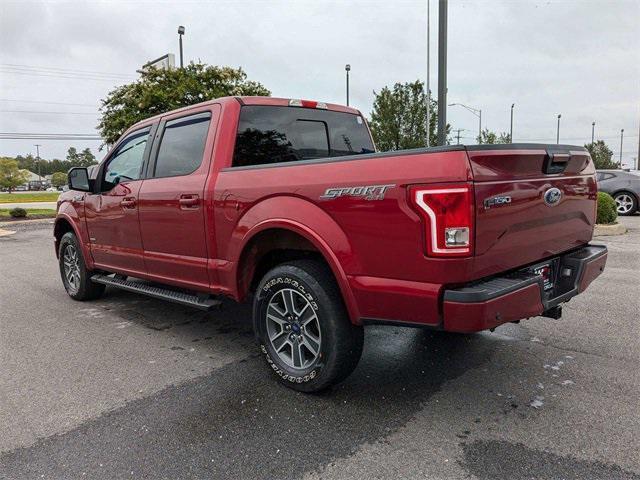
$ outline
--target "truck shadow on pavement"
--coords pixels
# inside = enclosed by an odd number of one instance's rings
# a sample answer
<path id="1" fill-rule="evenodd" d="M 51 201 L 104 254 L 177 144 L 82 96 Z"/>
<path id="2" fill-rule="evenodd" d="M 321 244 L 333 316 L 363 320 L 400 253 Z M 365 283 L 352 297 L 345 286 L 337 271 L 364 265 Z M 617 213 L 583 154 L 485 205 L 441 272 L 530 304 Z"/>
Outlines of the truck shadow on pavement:
<path id="1" fill-rule="evenodd" d="M 355 453 L 362 444 L 380 441 L 407 424 L 420 408 L 448 381 L 491 362 L 495 342 L 481 335 L 464 336 L 390 327 L 371 327 L 366 330 L 365 350 L 358 368 L 345 382 L 319 395 L 300 394 L 280 385 L 268 370 L 254 343 L 248 307 L 229 304 L 222 311 L 205 314 L 189 309 L 110 290 L 104 300 L 92 303 L 90 307 L 107 309 L 123 317 L 123 321 L 140 324 L 168 337 L 174 347 L 198 343 L 198 349 L 209 349 L 215 355 L 215 346 L 206 341 L 233 342 L 243 354 L 237 361 L 213 370 L 210 374 L 167 388 L 89 421 L 64 434 L 41 440 L 31 447 L 15 450 L 0 456 L 0 465 L 8 478 L 36 478 L 43 474 L 48 478 L 75 478 L 87 473 L 90 478 L 230 478 L 254 479 L 293 478 Z M 463 446 L 466 468 L 475 474 L 482 468 L 481 443 Z"/>

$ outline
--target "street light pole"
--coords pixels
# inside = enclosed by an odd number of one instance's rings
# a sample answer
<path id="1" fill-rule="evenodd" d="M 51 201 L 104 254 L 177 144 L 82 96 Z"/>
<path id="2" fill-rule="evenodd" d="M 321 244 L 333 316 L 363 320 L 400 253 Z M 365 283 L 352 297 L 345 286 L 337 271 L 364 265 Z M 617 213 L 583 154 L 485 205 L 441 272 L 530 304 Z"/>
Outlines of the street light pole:
<path id="1" fill-rule="evenodd" d="M 426 84 L 427 95 L 426 116 L 426 147 L 430 147 L 430 121 L 431 111 L 430 102 L 431 98 L 430 87 L 430 0 L 427 0 L 427 61 Z"/>
<path id="2" fill-rule="evenodd" d="M 594 134 L 595 130 L 595 126 L 596 122 L 592 122 L 592 129 L 591 144 L 595 143 L 594 142 L 594 138 L 595 138 Z"/>
<path id="3" fill-rule="evenodd" d="M 448 0 L 439 0 L 439 27 L 438 50 L 438 145 L 446 145 L 446 129 L 447 121 L 446 117 L 447 101 L 447 20 Z"/>
<path id="4" fill-rule="evenodd" d="M 620 150 L 619 159 L 620 159 L 619 163 L 619 167 L 622 168 L 622 157 L 623 143 L 623 139 L 624 129 L 621 129 L 620 144 Z"/>
<path id="5" fill-rule="evenodd" d="M 346 105 L 349 106 L 349 73 L 351 68 L 349 63 L 345 65 L 346 77 Z"/>
<path id="6" fill-rule="evenodd" d="M 181 70 L 183 67 L 183 47 L 182 36 L 184 35 L 185 31 L 185 27 L 183 26 L 179 26 L 178 28 L 179 40 L 180 65 Z"/>
<path id="7" fill-rule="evenodd" d="M 514 108 L 515 104 L 513 102 L 511 106 L 510 117 L 510 143 L 513 143 L 513 116 Z"/>
<path id="8" fill-rule="evenodd" d="M 557 142 L 555 143 L 559 144 L 559 132 L 560 124 L 561 114 L 558 114 L 557 117 Z"/>
<path id="9" fill-rule="evenodd" d="M 481 137 L 482 133 L 482 110 L 471 107 L 464 104 L 458 103 L 451 103 L 453 104 L 449 104 L 449 106 L 460 106 L 472 113 L 479 118 L 479 130 L 478 143 L 481 143 L 482 139 Z"/>

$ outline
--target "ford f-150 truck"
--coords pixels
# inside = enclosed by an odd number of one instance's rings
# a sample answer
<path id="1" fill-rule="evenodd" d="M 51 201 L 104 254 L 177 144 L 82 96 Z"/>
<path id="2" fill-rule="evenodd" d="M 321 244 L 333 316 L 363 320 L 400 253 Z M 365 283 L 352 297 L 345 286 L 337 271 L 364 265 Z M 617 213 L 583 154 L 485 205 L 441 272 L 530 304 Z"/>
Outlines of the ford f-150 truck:
<path id="1" fill-rule="evenodd" d="M 607 248 L 591 244 L 596 211 L 595 167 L 588 153 L 583 147 L 527 144 L 455 146 L 377 153 L 364 117 L 353 108 L 311 101 L 256 97 L 221 98 L 149 118 L 129 128 L 91 175 L 84 167 L 69 171 L 70 190 L 60 196 L 54 230 L 55 247 L 66 292 L 76 300 L 97 299 L 108 285 L 207 310 L 219 304 L 222 296 L 253 303 L 254 332 L 267 364 L 282 382 L 300 391 L 317 391 L 346 378 L 357 365 L 363 346 L 363 326 L 370 324 L 406 325 L 456 332 L 474 332 L 536 316 L 560 318 L 562 304 L 581 292 L 604 270 Z"/>

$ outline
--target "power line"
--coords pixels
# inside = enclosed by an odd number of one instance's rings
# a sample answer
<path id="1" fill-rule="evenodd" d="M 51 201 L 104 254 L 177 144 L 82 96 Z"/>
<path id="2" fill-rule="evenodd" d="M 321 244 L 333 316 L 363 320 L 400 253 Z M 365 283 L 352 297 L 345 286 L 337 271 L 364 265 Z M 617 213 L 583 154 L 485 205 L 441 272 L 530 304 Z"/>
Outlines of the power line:
<path id="1" fill-rule="evenodd" d="M 105 81 L 113 82 L 118 80 L 125 81 L 125 79 L 119 79 L 108 77 L 88 76 L 84 76 L 68 74 L 53 74 L 29 72 L 9 71 L 4 70 L 0 70 L 0 73 L 42 77 L 61 78 L 61 79 L 82 80 Z"/>
<path id="2" fill-rule="evenodd" d="M 122 73 L 118 73 L 97 71 L 74 69 L 55 67 L 46 67 L 17 64 L 0 64 L 0 67 L 9 68 L 9 69 L 25 71 L 36 71 L 68 73 L 96 75 L 106 77 L 114 77 L 129 78 L 134 77 L 134 75 Z"/>
<path id="3" fill-rule="evenodd" d="M 8 102 L 23 103 L 46 104 L 60 105 L 81 106 L 94 107 L 97 105 L 93 104 L 78 103 L 60 102 L 45 101 L 35 100 L 28 100 L 12 99 L 0 98 L 0 101 Z"/>
<path id="4" fill-rule="evenodd" d="M 92 115 L 97 116 L 100 114 L 96 112 L 78 112 L 56 111 L 42 111 L 20 110 L 0 110 L 0 113 L 18 113 L 41 114 L 62 114 L 85 115 Z"/>

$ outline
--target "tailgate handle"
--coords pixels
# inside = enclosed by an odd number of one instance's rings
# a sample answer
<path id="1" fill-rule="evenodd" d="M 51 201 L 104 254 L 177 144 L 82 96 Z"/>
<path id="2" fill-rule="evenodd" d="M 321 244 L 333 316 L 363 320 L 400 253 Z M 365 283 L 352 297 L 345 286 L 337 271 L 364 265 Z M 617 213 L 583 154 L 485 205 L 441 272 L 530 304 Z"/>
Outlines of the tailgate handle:
<path id="1" fill-rule="evenodd" d="M 548 174 L 555 174 L 564 172 L 571 158 L 571 154 L 568 152 L 551 152 L 547 151 L 544 162 L 543 169 L 543 173 Z"/>

